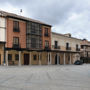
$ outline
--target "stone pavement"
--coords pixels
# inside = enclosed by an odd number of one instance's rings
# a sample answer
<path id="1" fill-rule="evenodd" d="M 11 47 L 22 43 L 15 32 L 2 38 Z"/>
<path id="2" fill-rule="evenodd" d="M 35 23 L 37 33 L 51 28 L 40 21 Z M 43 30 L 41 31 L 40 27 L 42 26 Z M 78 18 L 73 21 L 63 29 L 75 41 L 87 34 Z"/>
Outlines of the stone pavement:
<path id="1" fill-rule="evenodd" d="M 90 90 L 90 65 L 88 64 L 84 64 L 86 65 L 75 66 L 77 65 L 61 65 L 53 66 L 55 65 L 47 66 L 20 66 L 22 67 L 18 66 L 0 66 L 0 90 Z"/>

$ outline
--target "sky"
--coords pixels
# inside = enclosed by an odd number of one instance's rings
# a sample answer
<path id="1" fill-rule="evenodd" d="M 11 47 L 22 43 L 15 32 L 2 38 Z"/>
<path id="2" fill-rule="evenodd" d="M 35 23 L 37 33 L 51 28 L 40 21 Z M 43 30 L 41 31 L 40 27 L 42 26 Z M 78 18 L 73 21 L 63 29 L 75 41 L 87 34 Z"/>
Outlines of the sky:
<path id="1" fill-rule="evenodd" d="M 9 12 L 18 14 L 24 16 L 32 18 L 46 23 L 52 25 L 52 31 L 55 32 L 63 34 L 70 33 L 71 33 L 73 37 L 79 38 L 82 39 L 86 38 L 86 39 L 90 40 L 90 21 L 89 23 L 90 17 L 90 0 L 0 0 L 0 10 L 8 11 Z M 24 12 L 20 13 L 20 9 L 24 10 L 22 11 Z"/>

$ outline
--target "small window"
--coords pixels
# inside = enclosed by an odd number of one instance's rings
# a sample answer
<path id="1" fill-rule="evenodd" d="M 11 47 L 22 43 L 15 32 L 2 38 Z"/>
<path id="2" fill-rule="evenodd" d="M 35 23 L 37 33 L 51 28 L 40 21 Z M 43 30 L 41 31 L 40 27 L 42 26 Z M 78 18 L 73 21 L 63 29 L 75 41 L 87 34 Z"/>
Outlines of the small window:
<path id="1" fill-rule="evenodd" d="M 13 31 L 15 32 L 19 32 L 19 21 L 13 21 Z"/>
<path id="2" fill-rule="evenodd" d="M 11 61 L 12 59 L 12 54 L 8 54 L 8 60 Z"/>
<path id="3" fill-rule="evenodd" d="M 15 54 L 15 60 L 19 61 L 17 60 L 19 60 L 19 55 L 17 54 Z"/>
<path id="4" fill-rule="evenodd" d="M 37 60 L 37 56 L 35 55 L 33 55 L 33 60 Z"/>

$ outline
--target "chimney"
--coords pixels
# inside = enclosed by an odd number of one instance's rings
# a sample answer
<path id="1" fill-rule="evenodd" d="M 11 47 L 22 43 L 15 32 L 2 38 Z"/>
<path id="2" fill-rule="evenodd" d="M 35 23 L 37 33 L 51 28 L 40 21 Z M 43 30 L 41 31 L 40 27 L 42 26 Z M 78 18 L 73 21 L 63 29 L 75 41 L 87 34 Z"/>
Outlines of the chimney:
<path id="1" fill-rule="evenodd" d="M 66 35 L 64 36 L 71 37 L 71 34 L 69 33 L 63 35 Z"/>

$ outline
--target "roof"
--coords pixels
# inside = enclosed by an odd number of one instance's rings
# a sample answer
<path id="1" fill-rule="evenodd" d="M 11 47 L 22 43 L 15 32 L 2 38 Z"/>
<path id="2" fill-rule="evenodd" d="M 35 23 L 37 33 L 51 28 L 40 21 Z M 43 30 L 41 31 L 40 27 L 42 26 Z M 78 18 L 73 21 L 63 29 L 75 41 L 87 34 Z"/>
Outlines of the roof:
<path id="1" fill-rule="evenodd" d="M 51 26 L 51 25 L 45 23 L 40 21 L 36 20 L 26 17 L 12 13 L 11 13 L 4 11 L 0 10 L 0 16 L 9 17 L 20 19 L 27 21 L 30 21 L 38 23 L 52 27 Z"/>
<path id="2" fill-rule="evenodd" d="M 82 40 L 82 41 L 81 45 L 84 46 L 90 46 L 90 41 L 86 40 Z"/>
<path id="3" fill-rule="evenodd" d="M 68 38 L 74 39 L 82 41 L 82 39 L 78 39 L 78 38 L 65 36 L 65 34 L 55 33 L 57 32 L 52 32 L 52 34 L 57 35 L 58 35 Z"/>

